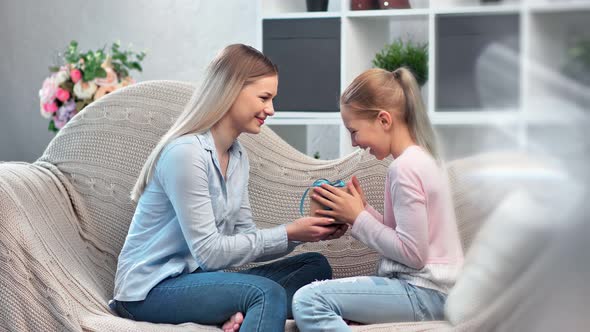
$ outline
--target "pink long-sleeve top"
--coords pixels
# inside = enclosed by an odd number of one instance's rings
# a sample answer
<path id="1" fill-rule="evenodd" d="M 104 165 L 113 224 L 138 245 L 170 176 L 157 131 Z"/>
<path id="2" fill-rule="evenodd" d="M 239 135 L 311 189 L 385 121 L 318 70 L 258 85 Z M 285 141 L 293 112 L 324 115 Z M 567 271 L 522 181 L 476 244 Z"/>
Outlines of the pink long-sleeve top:
<path id="1" fill-rule="evenodd" d="M 415 145 L 406 148 L 389 166 L 385 184 L 384 211 L 383 216 L 369 205 L 356 219 L 351 230 L 353 236 L 381 254 L 377 270 L 379 276 L 402 279 L 417 286 L 430 288 L 447 293 L 454 284 L 463 262 L 463 254 L 453 210 L 448 181 L 445 173 L 431 156 L 420 147 Z"/>

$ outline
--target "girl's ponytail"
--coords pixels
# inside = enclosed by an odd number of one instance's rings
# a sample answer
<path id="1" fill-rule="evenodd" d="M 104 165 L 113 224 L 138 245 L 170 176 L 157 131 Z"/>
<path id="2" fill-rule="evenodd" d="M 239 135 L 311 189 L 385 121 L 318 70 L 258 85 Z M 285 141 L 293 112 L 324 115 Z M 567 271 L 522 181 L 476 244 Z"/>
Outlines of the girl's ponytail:
<path id="1" fill-rule="evenodd" d="M 405 101 L 405 108 L 404 117 L 411 134 L 416 141 L 416 143 L 426 149 L 432 156 L 435 160 L 440 161 L 439 156 L 438 149 L 434 132 L 421 96 L 420 89 L 413 74 L 405 67 L 401 67 L 392 72 L 392 74 L 403 90 Z"/>

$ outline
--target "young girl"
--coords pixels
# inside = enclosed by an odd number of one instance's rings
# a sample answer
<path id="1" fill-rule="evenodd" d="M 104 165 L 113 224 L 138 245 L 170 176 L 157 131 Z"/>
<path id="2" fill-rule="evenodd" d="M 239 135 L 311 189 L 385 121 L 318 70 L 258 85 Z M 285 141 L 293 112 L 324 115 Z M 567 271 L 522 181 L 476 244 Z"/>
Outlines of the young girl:
<path id="1" fill-rule="evenodd" d="M 317 211 L 321 214 L 351 225 L 352 235 L 381 254 L 376 276 L 339 279 L 314 283 L 299 290 L 293 298 L 293 313 L 300 331 L 350 331 L 346 320 L 365 324 L 407 321 L 438 320 L 443 318 L 443 308 L 447 293 L 452 286 L 463 261 L 463 256 L 445 174 L 438 164 L 433 130 L 426 113 L 416 81 L 410 71 L 405 68 L 400 68 L 392 72 L 373 68 L 358 76 L 344 92 L 340 100 L 342 119 L 351 136 L 352 144 L 368 150 L 380 161 L 392 154 L 394 160 L 388 169 L 385 186 L 385 200 L 383 217 L 368 204 L 355 176 L 348 185 L 351 194 L 326 185 L 316 189 L 313 198 L 332 209 Z"/>
<path id="2" fill-rule="evenodd" d="M 122 317 L 157 323 L 178 323 L 223 324 L 224 331 L 237 331 L 240 327 L 245 331 L 282 331 L 287 317 L 291 315 L 291 297 L 298 288 L 315 280 L 331 278 L 331 267 L 322 255 L 313 253 L 300 255 L 238 273 L 222 272 L 225 268 L 242 265 L 248 262 L 270 260 L 288 253 L 296 246 L 292 241 L 314 241 L 339 237 L 346 231 L 345 227 L 324 227 L 334 221 L 330 218 L 301 218 L 289 224 L 261 230 L 257 229 L 253 221 L 247 191 L 249 168 L 246 152 L 237 139 L 242 132 L 258 134 L 266 118 L 274 114 L 273 99 L 277 95 L 278 75 L 276 66 L 257 50 L 245 45 L 229 45 L 211 63 L 201 89 L 195 93 L 175 123 L 163 137 L 146 161 L 131 195 L 138 204 L 119 258 L 115 282 L 114 299 L 109 305 Z"/>

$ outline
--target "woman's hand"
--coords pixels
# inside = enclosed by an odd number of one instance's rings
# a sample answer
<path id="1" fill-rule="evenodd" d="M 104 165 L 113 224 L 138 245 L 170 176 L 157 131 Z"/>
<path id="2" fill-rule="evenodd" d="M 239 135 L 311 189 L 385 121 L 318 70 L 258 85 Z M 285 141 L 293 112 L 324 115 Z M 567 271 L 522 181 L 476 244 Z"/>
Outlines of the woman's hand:
<path id="1" fill-rule="evenodd" d="M 336 223 L 338 224 L 334 224 L 334 226 L 329 226 L 336 228 L 336 231 L 332 234 L 327 236 L 324 240 L 332 240 L 340 238 L 341 236 L 345 234 L 349 227 L 349 225 L 345 223 Z"/>
<path id="2" fill-rule="evenodd" d="M 340 229 L 333 218 L 319 217 L 305 217 L 297 219 L 293 222 L 286 225 L 288 241 L 317 242 L 335 234 Z"/>
<path id="3" fill-rule="evenodd" d="M 357 217 L 364 209 L 365 205 L 363 201 L 363 197 L 358 192 L 355 187 L 354 182 L 350 182 L 346 184 L 350 194 L 344 191 L 324 183 L 321 187 L 315 187 L 311 198 L 316 200 L 323 205 L 331 209 L 332 210 L 325 210 L 321 209 L 314 212 L 318 214 L 333 218 L 348 224 L 353 224 Z"/>

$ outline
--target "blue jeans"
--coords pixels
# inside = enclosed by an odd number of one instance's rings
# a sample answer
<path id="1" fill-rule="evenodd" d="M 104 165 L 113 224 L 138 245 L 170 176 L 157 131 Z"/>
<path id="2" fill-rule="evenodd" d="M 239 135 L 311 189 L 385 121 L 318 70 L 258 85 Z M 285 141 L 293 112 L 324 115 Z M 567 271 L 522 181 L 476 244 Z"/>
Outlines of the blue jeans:
<path id="1" fill-rule="evenodd" d="M 194 272 L 163 280 L 151 290 L 143 301 L 114 301 L 114 308 L 121 317 L 142 321 L 177 324 L 191 322 L 208 325 L 220 325 L 236 312 L 245 313 L 241 331 L 283 331 L 287 316 L 291 317 L 291 300 L 295 292 L 303 286 L 315 280 L 331 279 L 332 271 L 326 258 L 318 253 L 306 253 L 240 272 L 204 272 L 199 269 Z"/>
<path id="2" fill-rule="evenodd" d="M 343 319 L 365 324 L 434 320 L 444 319 L 444 304 L 446 300 L 446 295 L 435 290 L 414 286 L 402 280 L 369 276 L 338 279 L 312 283 L 298 290 L 294 296 L 293 305 L 293 313 L 297 326 L 301 332 L 316 331 L 352 331 Z"/>

